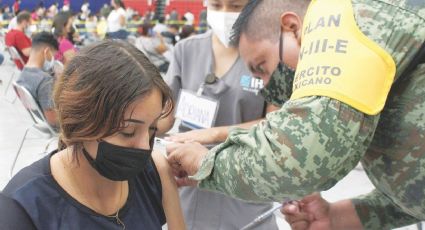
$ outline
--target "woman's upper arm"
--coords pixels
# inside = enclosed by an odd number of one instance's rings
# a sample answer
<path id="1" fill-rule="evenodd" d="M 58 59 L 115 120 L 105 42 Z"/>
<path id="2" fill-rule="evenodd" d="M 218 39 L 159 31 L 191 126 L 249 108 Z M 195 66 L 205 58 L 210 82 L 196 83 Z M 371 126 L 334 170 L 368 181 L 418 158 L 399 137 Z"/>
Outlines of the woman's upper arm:
<path id="1" fill-rule="evenodd" d="M 180 200 L 179 195 L 177 189 L 177 185 L 172 174 L 171 168 L 169 167 L 168 162 L 164 156 L 158 151 L 154 151 L 152 154 L 154 161 L 161 179 L 162 191 L 162 201 L 164 212 L 166 217 L 167 225 L 169 230 L 181 230 L 186 229 L 183 215 L 180 204 Z"/>

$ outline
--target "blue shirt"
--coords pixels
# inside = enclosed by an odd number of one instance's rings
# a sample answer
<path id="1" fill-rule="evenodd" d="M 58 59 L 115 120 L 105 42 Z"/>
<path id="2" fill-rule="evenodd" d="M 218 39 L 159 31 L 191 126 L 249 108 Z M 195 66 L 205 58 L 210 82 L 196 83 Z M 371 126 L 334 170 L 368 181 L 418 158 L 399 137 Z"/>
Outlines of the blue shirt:
<path id="1" fill-rule="evenodd" d="M 26 211 L 38 229 L 49 230 L 88 229 L 92 230 L 99 229 L 123 230 L 123 225 L 118 224 L 115 218 L 103 216 L 97 213 L 80 203 L 68 194 L 56 181 L 51 174 L 50 163 L 50 159 L 56 152 L 56 151 L 51 154 L 23 169 L 15 176 L 11 180 L 3 191 L 3 193 L 17 201 Z M 162 205 L 162 188 L 158 172 L 152 159 L 143 172 L 139 174 L 136 178 L 129 180 L 129 193 L 127 201 L 123 208 L 119 212 L 119 218 L 124 224 L 126 229 L 150 230 L 159 229 L 165 224 L 166 220 Z"/>

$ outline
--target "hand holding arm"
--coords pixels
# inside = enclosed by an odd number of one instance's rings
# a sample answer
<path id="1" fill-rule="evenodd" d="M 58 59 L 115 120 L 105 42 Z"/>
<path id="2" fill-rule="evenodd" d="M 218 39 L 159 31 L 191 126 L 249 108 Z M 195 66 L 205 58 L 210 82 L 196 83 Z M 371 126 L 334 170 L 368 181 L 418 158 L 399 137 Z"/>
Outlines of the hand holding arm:
<path id="1" fill-rule="evenodd" d="M 177 178 L 178 176 L 177 183 L 180 186 L 193 186 L 198 185 L 196 181 L 190 179 L 190 176 L 194 175 L 198 170 L 204 158 L 208 151 L 208 149 L 196 142 L 183 143 L 185 144 L 178 143 L 167 145 L 168 161 L 172 168 L 173 173 Z"/>

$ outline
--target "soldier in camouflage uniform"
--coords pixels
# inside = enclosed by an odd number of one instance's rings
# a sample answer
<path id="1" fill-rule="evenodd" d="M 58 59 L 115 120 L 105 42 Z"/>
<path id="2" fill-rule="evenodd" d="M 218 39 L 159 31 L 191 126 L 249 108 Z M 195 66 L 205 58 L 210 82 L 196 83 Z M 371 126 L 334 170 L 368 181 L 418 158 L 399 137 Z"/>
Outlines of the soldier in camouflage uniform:
<path id="1" fill-rule="evenodd" d="M 197 143 L 188 143 L 169 147 L 169 161 L 175 169 L 193 175 L 191 178 L 199 181 L 200 188 L 224 193 L 241 199 L 255 201 L 280 201 L 286 198 L 298 199 L 310 193 L 329 189 L 346 175 L 361 161 L 368 175 L 376 189 L 370 194 L 350 200 L 362 224 L 365 229 L 389 229 L 425 220 L 425 64 L 418 65 L 414 71 L 407 76 L 400 77 L 425 40 L 425 0 L 352 0 L 356 22 L 362 32 L 392 56 L 397 68 L 393 85 L 384 109 L 377 115 L 367 115 L 338 100 L 322 96 L 313 96 L 287 101 L 291 94 L 293 71 L 287 68 L 275 73 L 262 93 L 269 102 L 282 106 L 280 110 L 269 114 L 264 122 L 248 130 L 234 129 L 225 142 L 208 151 Z M 262 0 L 263 4 L 269 3 L 271 12 L 279 0 Z M 242 57 L 245 49 L 255 49 L 255 47 L 243 47 L 241 43 L 239 47 Z M 242 35 L 250 36 L 251 32 L 242 30 Z M 261 28 L 257 28 L 257 35 L 261 34 Z M 280 1 L 298 3 L 294 0 Z M 251 9 L 251 13 L 255 15 L 256 11 Z M 273 43 L 279 39 L 272 39 Z"/>

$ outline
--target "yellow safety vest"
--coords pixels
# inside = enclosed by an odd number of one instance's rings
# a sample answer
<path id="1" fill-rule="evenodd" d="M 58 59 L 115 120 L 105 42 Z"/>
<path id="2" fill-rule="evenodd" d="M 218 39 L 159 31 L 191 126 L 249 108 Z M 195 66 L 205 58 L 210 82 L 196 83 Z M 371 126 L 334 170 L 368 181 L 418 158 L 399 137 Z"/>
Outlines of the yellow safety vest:
<path id="1" fill-rule="evenodd" d="M 304 20 L 302 43 L 299 60 L 294 79 L 292 99 L 296 99 L 308 96 L 326 96 L 341 101 L 366 114 L 373 115 L 378 114 L 383 108 L 394 78 L 396 66 L 392 57 L 379 46 L 363 34 L 357 26 L 354 16 L 351 0 L 312 0 Z"/>

